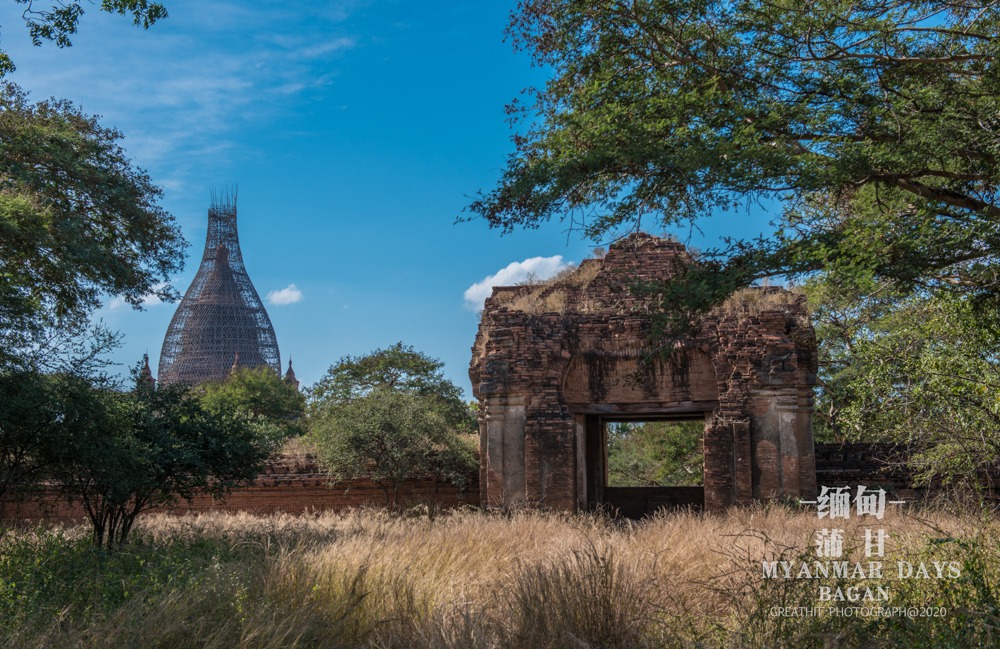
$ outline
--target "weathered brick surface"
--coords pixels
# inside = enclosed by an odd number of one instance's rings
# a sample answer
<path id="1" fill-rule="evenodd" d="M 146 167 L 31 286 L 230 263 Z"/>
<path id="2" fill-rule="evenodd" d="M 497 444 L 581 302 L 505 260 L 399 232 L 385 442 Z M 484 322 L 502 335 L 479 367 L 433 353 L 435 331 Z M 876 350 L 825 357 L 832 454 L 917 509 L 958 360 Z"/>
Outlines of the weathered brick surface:
<path id="1" fill-rule="evenodd" d="M 815 487 L 811 424 L 811 392 L 817 365 L 815 339 L 800 298 L 758 313 L 747 307 L 702 318 L 693 335 L 674 342 L 671 355 L 644 363 L 656 350 L 650 341 L 651 321 L 641 313 L 649 306 L 627 289 L 635 279 L 669 279 L 692 261 L 683 245 L 645 235 L 634 235 L 614 245 L 603 259 L 583 261 L 581 275 L 599 265 L 597 275 L 585 286 L 558 283 L 541 290 L 531 286 L 497 287 L 486 302 L 470 365 L 470 378 L 481 406 L 482 502 L 492 505 L 509 504 L 504 493 L 522 493 L 529 503 L 570 511 L 596 498 L 580 489 L 600 490 L 590 478 L 579 479 L 580 468 L 593 474 L 605 470 L 580 438 L 588 416 L 604 421 L 666 417 L 705 417 L 705 504 L 708 509 L 787 494 L 810 496 Z M 510 418 L 522 416 L 512 400 L 523 410 L 523 457 L 511 441 Z M 532 295 L 541 308 L 516 308 L 519 299 Z M 549 305 L 563 305 L 559 310 L 545 311 Z"/>
<path id="2" fill-rule="evenodd" d="M 267 470 L 251 486 L 234 489 L 228 497 L 220 501 L 214 501 L 208 496 L 198 496 L 192 502 L 182 501 L 168 510 L 173 513 L 202 513 L 215 511 L 234 512 L 242 511 L 259 514 L 285 513 L 298 514 L 308 512 L 337 511 L 368 505 L 380 506 L 385 504 L 384 491 L 367 479 L 352 479 L 331 484 L 329 477 L 322 472 L 310 456 L 275 456 L 269 463 Z M 438 504 L 445 507 L 453 507 L 465 504 L 479 506 L 479 485 L 475 474 L 463 493 L 454 485 L 443 482 L 432 476 L 403 483 L 398 494 L 400 503 Z M 87 516 L 80 505 L 70 505 L 52 495 L 21 502 L 8 502 L 5 507 L 5 519 L 9 521 L 40 520 L 72 520 L 83 519 Z"/>

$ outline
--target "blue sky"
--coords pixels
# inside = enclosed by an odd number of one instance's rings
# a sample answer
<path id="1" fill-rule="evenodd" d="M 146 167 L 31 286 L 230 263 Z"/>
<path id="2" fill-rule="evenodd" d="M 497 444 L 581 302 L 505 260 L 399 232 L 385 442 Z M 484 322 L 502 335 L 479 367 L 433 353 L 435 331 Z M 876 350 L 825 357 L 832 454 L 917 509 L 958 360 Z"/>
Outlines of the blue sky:
<path id="1" fill-rule="evenodd" d="M 203 246 L 210 187 L 239 183 L 239 228 L 244 262 L 274 324 L 284 366 L 291 355 L 297 375 L 306 384 L 314 382 L 341 356 L 362 354 L 401 341 L 445 362 L 445 373 L 471 397 L 467 369 L 479 317 L 466 301 L 489 290 L 490 280 L 509 284 L 529 269 L 543 273 L 588 256 L 595 245 L 558 223 L 502 237 L 481 222 L 454 224 L 474 193 L 492 188 L 512 147 L 503 107 L 527 86 L 544 84 L 546 74 L 502 39 L 513 2 L 408 2 L 389 0 L 309 2 L 164 0 L 170 16 L 145 32 L 88 4 L 72 48 L 32 47 L 15 3 L 0 3 L 0 41 L 19 68 L 10 78 L 37 99 L 53 96 L 69 99 L 123 133 L 126 152 L 165 190 L 162 205 L 175 216 L 191 246 L 186 268 L 173 282 L 183 291 L 194 276 Z M 130 366 L 148 350 L 154 369 L 174 306 L 154 303 L 139 313 L 111 299 L 96 316 L 126 335 L 113 360 Z M 717 243 L 719 235 L 753 236 L 766 227 L 769 216 L 761 214 L 717 216 L 694 243 L 703 247 Z"/>

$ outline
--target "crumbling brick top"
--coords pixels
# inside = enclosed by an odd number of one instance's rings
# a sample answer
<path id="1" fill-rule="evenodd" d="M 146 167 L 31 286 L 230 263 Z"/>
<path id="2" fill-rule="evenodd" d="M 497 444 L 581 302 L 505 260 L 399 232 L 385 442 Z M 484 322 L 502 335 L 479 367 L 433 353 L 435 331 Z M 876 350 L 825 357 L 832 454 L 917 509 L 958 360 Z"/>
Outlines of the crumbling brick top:
<path id="1" fill-rule="evenodd" d="M 586 358 L 586 367 L 568 368 L 570 374 L 590 373 L 593 380 L 607 369 L 605 361 L 648 361 L 650 356 L 663 351 L 664 341 L 653 341 L 650 311 L 656 306 L 630 290 L 637 280 L 662 280 L 674 277 L 695 260 L 682 244 L 644 234 L 636 234 L 612 245 L 602 259 L 589 259 L 550 280 L 509 287 L 496 287 L 486 301 L 469 371 L 476 395 L 505 391 L 517 384 L 530 391 L 548 382 L 547 373 L 568 371 L 565 367 L 550 366 L 549 357 Z M 755 384 L 814 383 L 816 369 L 815 336 L 808 319 L 803 296 L 783 289 L 758 287 L 741 291 L 698 321 L 691 335 L 669 341 L 671 351 L 680 351 L 687 360 L 663 361 L 688 364 L 679 374 L 708 363 Z M 610 379 L 620 383 L 634 369 L 619 363 L 618 374 Z M 600 385 L 593 397 L 606 398 Z M 713 386 L 712 390 L 726 392 L 726 385 Z M 719 354 L 725 354 L 724 367 L 720 367 Z"/>

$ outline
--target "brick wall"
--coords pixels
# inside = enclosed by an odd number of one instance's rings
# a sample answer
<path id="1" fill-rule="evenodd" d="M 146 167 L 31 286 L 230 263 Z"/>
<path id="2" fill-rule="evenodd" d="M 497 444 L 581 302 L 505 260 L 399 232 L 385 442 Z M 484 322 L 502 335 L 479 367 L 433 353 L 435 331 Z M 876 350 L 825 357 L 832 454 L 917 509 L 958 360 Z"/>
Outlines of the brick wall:
<path id="1" fill-rule="evenodd" d="M 873 487 L 878 486 L 893 492 L 900 498 L 907 501 L 915 501 L 924 499 L 942 491 L 945 487 L 940 483 L 915 485 L 912 471 L 906 467 L 907 447 L 880 443 L 857 443 L 851 444 L 815 443 L 817 484 L 821 486 L 852 486 L 863 485 Z M 984 487 L 1000 484 L 1000 473 L 992 473 L 988 476 L 982 473 L 978 478 Z"/>
<path id="2" fill-rule="evenodd" d="M 329 481 L 310 456 L 276 456 L 252 486 L 234 490 L 225 501 L 214 501 L 206 496 L 197 497 L 191 502 L 182 501 L 169 511 L 177 514 L 219 511 L 228 512 L 244 511 L 258 514 L 336 511 L 367 505 L 382 506 L 385 500 L 382 490 L 368 480 L 356 479 L 336 483 L 331 489 Z M 935 491 L 934 487 L 913 487 L 911 474 L 898 462 L 906 449 L 889 444 L 841 444 L 815 443 L 817 484 L 828 486 L 880 486 L 892 491 L 903 500 L 912 501 L 923 499 Z M 479 475 L 472 475 L 463 494 L 453 485 L 432 477 L 406 482 L 399 491 L 400 503 L 434 503 L 444 507 L 467 505 L 480 506 Z M 49 497 L 7 504 L 5 521 L 43 520 L 62 521 L 83 519 L 86 515 L 79 506 L 72 507 L 58 498 Z M 643 500 L 635 518 L 664 505 L 692 505 L 698 507 L 703 504 L 703 489 L 697 486 L 658 490 L 617 488 L 610 490 L 609 503 L 620 507 L 634 491 L 646 498 L 650 494 L 659 499 L 653 504 Z"/>
<path id="3" fill-rule="evenodd" d="M 224 501 L 214 501 L 208 496 L 198 496 L 192 502 L 182 501 L 168 511 L 175 513 L 235 512 L 242 511 L 260 514 L 269 514 L 283 512 L 295 514 L 316 511 L 336 511 L 368 505 L 384 506 L 385 496 L 380 487 L 365 479 L 353 479 L 331 484 L 328 476 L 322 473 L 311 456 L 283 456 L 272 457 L 265 472 L 251 486 L 235 489 Z M 463 493 L 456 486 L 442 481 L 432 476 L 403 483 L 398 494 L 400 503 L 433 503 L 445 507 L 454 507 L 466 504 L 479 506 L 478 475 L 472 475 Z M 19 502 L 6 503 L 4 519 L 8 521 L 42 520 L 61 521 L 82 519 L 87 516 L 79 505 L 72 506 L 57 498 L 49 496 Z"/>

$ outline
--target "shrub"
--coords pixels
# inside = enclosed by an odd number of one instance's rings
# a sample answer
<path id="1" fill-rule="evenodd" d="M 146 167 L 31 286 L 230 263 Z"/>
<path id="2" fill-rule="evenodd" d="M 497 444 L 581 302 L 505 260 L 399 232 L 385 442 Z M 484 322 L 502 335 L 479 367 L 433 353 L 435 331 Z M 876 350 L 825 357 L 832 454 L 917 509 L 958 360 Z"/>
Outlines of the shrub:
<path id="1" fill-rule="evenodd" d="M 468 473 L 476 469 L 476 460 L 470 444 L 447 425 L 445 418 L 436 410 L 432 401 L 417 394 L 380 387 L 363 396 L 328 411 L 324 417 L 315 423 L 308 439 L 316 451 L 319 462 L 338 480 L 353 477 L 368 477 L 384 491 L 387 504 L 397 506 L 398 489 L 404 481 L 433 473 L 464 488 Z"/>

